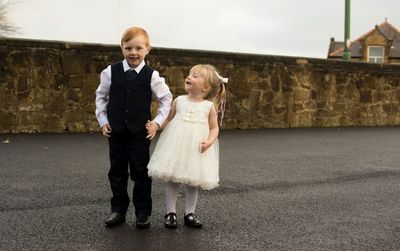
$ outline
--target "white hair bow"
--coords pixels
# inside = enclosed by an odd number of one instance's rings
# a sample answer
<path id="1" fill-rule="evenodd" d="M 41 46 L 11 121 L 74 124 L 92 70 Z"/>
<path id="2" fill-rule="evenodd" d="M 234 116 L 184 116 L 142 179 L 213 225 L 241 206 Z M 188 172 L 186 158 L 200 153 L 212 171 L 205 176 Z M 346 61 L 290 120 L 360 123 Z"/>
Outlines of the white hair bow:
<path id="1" fill-rule="evenodd" d="M 228 82 L 228 78 L 225 78 L 221 76 L 217 73 L 217 76 L 219 80 L 225 84 L 229 83 Z"/>

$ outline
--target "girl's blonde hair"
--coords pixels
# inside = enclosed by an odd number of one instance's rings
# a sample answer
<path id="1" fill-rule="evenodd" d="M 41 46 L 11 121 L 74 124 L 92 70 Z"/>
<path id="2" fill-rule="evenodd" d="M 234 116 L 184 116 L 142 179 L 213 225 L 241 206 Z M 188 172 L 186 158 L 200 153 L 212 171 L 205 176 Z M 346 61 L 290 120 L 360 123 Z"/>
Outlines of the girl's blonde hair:
<path id="1" fill-rule="evenodd" d="M 225 108 L 225 100 L 226 96 L 225 83 L 227 83 L 227 79 L 221 77 L 218 73 L 215 67 L 209 64 L 199 64 L 192 67 L 190 71 L 191 73 L 194 72 L 201 74 L 204 79 L 205 83 L 209 85 L 211 88 L 209 92 L 205 98 L 213 102 L 215 107 L 220 114 L 221 112 L 221 120 L 222 122 L 223 115 Z"/>

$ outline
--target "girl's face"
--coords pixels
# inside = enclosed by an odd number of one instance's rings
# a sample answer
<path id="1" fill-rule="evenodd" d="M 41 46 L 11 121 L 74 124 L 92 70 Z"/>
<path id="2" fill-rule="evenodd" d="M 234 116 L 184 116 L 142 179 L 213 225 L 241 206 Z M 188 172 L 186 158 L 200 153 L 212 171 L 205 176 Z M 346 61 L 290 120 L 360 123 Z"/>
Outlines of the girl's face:
<path id="1" fill-rule="evenodd" d="M 150 49 L 150 47 L 146 45 L 146 41 L 144 36 L 139 35 L 126 42 L 122 42 L 122 50 L 124 57 L 127 61 L 129 65 L 133 68 L 137 67 L 144 59 L 147 54 L 149 53 Z"/>
<path id="2" fill-rule="evenodd" d="M 200 71 L 194 71 L 192 70 L 185 80 L 185 89 L 188 93 L 196 95 L 199 95 L 204 94 L 204 96 L 206 96 L 209 90 L 209 85 L 205 83 L 205 79 L 203 75 Z"/>

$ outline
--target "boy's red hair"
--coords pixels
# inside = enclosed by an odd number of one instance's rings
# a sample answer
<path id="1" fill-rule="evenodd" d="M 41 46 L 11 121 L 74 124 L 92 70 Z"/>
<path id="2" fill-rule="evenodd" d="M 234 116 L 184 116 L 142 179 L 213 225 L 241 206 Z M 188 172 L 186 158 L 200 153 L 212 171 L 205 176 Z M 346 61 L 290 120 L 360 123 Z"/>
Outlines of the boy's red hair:
<path id="1" fill-rule="evenodd" d="M 150 45 L 149 37 L 146 31 L 143 29 L 139 27 L 129 27 L 123 34 L 121 40 L 121 47 L 123 43 L 129 41 L 135 37 L 138 36 L 143 36 L 145 39 L 146 46 L 149 47 Z"/>

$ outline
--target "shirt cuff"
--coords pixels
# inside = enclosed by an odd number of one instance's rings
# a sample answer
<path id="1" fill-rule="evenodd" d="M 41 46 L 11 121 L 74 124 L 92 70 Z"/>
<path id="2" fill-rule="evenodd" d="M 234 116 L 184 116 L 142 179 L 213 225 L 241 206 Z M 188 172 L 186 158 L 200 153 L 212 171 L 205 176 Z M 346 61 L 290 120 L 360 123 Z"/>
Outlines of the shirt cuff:
<path id="1" fill-rule="evenodd" d="M 98 119 L 98 121 L 101 129 L 104 125 L 109 124 L 109 122 L 107 118 L 108 117 L 102 117 Z"/>
<path id="2" fill-rule="evenodd" d="M 162 119 L 158 117 L 154 118 L 153 122 L 154 120 L 158 125 L 160 129 L 161 127 L 161 126 L 165 120 Z"/>

